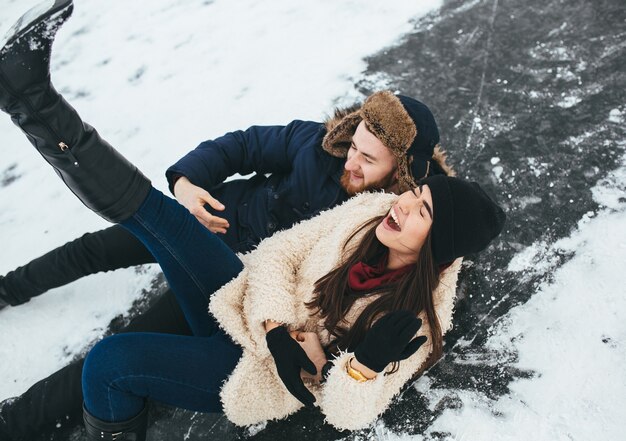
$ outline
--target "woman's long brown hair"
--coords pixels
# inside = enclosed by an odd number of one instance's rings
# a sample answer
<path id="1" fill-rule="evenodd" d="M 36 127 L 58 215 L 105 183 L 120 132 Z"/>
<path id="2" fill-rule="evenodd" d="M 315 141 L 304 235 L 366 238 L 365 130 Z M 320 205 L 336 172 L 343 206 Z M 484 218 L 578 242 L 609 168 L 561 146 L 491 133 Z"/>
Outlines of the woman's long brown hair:
<path id="1" fill-rule="evenodd" d="M 380 216 L 367 221 L 351 234 L 343 245 L 343 259 L 337 267 L 316 282 L 313 299 L 305 305 L 315 313 L 320 313 L 326 328 L 333 338 L 329 351 L 336 355 L 340 350 L 352 352 L 363 339 L 375 320 L 390 312 L 401 310 L 407 310 L 418 314 L 424 310 L 430 326 L 430 340 L 434 348 L 428 360 L 436 361 L 441 355 L 443 344 L 441 327 L 434 309 L 433 294 L 439 283 L 439 271 L 432 254 L 429 234 L 419 253 L 414 270 L 406 273 L 401 277 L 375 291 L 366 293 L 352 291 L 348 284 L 349 269 L 358 262 L 376 262 L 389 250 L 376 238 L 375 229 L 385 216 Z M 352 327 L 348 328 L 342 321 L 357 299 L 377 293 L 379 297 L 364 308 Z M 361 232 L 363 238 L 357 240 Z M 398 368 L 395 364 L 392 371 Z"/>

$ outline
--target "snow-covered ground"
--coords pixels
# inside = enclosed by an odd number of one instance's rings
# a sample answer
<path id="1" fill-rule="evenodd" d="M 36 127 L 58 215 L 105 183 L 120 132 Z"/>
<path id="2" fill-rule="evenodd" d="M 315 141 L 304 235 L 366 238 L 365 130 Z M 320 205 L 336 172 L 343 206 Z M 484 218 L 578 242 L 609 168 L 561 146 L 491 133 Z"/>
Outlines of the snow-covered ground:
<path id="1" fill-rule="evenodd" d="M 412 29 L 411 20 L 437 7 L 441 1 L 420 2 L 420 11 L 410 1 L 375 1 L 261 2 L 254 0 L 97 2 L 79 0 L 73 17 L 59 34 L 52 65 L 54 83 L 89 122 L 151 177 L 158 188 L 166 190 L 163 171 L 198 142 L 252 124 L 286 123 L 294 118 L 319 119 L 336 104 L 348 102 L 358 96 L 353 85 L 364 69 L 363 57 L 384 48 Z M 523 277 L 529 267 L 541 273 L 552 267 L 551 255 L 573 254 L 524 304 L 514 308 L 494 325 L 487 347 L 502 360 L 515 353 L 509 364 L 535 375 L 509 384 L 510 393 L 495 400 L 468 391 L 453 391 L 464 406 L 444 411 L 421 437 L 390 433 L 379 426 L 379 440 L 420 440 L 436 432 L 447 433 L 455 440 L 529 439 L 542 440 L 623 440 L 623 418 L 626 413 L 626 216 L 626 157 L 621 166 L 592 189 L 600 210 L 586 214 L 570 237 L 549 245 L 539 242 L 516 255 L 509 265 L 510 277 Z M 0 400 L 22 392 L 35 381 L 56 370 L 100 336 L 113 316 L 125 312 L 157 270 L 151 267 L 138 274 L 132 269 L 94 276 L 42 296 L 25 305 L 0 312 Z M 0 174 L 19 176 L 12 184 L 0 188 L 0 274 L 81 234 L 107 225 L 73 198 L 6 117 L 0 120 L 0 134 L 4 147 Z M 4 32 L 26 7 L 26 2 L 1 0 L 0 33 Z M 428 374 L 415 385 L 434 404 L 450 390 L 430 388 Z M 607 124 L 624 124 L 623 108 L 606 115 Z"/>
<path id="2" fill-rule="evenodd" d="M 423 0 L 418 8 L 410 1 L 345 1 L 323 0 L 311 2 L 240 0 L 200 0 L 100 1 L 76 0 L 73 17 L 62 27 L 55 43 L 51 69 L 54 84 L 88 122 L 151 178 L 157 188 L 167 192 L 164 170 L 200 142 L 254 124 L 283 124 L 297 118 L 319 120 L 338 103 L 351 103 L 360 96 L 353 88 L 365 67 L 364 57 L 384 48 L 412 29 L 412 20 L 440 6 L 441 0 Z M 156 270 L 152 268 L 137 276 L 132 269 L 96 276 L 50 292 L 22 306 L 0 311 L 0 400 L 23 392 L 29 385 L 57 370 L 97 338 L 116 315 L 126 312 Z M 0 136 L 3 146 L 0 176 L 20 178 L 0 190 L 0 275 L 84 233 L 108 226 L 76 200 L 7 117 L 0 119 Z M 0 0 L 0 35 L 4 35 L 16 19 L 37 1 Z"/>

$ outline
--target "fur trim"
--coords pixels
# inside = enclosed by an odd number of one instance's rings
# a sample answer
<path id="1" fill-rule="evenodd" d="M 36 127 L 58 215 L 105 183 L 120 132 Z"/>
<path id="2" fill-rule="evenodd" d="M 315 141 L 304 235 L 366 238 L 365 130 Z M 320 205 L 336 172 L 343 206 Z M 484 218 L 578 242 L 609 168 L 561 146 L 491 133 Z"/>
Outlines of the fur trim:
<path id="1" fill-rule="evenodd" d="M 456 176 L 456 172 L 451 165 L 447 164 L 447 152 L 442 148 L 440 144 L 437 144 L 434 149 L 433 157 L 432 157 L 435 162 L 439 165 L 446 175 L 452 177 Z"/>
<path id="2" fill-rule="evenodd" d="M 410 190 L 417 186 L 416 181 L 413 177 L 410 165 L 413 160 L 412 155 L 410 158 L 405 155 L 404 156 L 397 158 L 398 164 L 398 186 L 400 194 Z M 430 164 L 427 163 L 427 169 Z M 426 171 L 426 175 L 429 173 Z"/>
<path id="3" fill-rule="evenodd" d="M 346 158 L 352 141 L 352 137 L 362 119 L 360 113 L 360 109 L 345 116 L 335 125 L 331 131 L 328 131 L 323 140 L 322 145 L 324 150 L 333 156 L 342 158 Z"/>
<path id="4" fill-rule="evenodd" d="M 447 163 L 447 154 L 438 143 L 434 149 L 433 155 L 431 160 L 425 162 L 425 169 L 422 175 L 417 177 L 413 176 L 412 171 L 411 164 L 413 160 L 412 156 L 408 158 L 405 156 L 398 159 L 398 185 L 400 193 L 410 190 L 418 185 L 419 181 L 433 174 L 432 168 L 435 167 L 434 162 L 446 176 L 456 176 L 456 173 L 452 167 L 452 166 Z M 408 171 L 408 173 L 403 173 L 404 169 Z M 440 172 L 438 170 L 435 174 Z"/>
<path id="5" fill-rule="evenodd" d="M 329 117 L 324 121 L 324 126 L 327 134 L 333 131 L 341 122 L 344 118 L 360 109 L 361 104 L 355 104 L 349 107 L 339 107 L 335 109 L 333 116 Z M 433 160 L 447 176 L 457 176 L 453 166 L 448 163 L 448 154 L 441 146 L 441 144 L 436 144 L 433 154 Z M 336 157 L 345 158 L 347 154 L 347 148 L 342 147 L 334 148 L 329 145 L 327 149 L 326 145 L 324 149 L 329 153 Z M 331 137 L 327 135 L 324 141 L 325 143 L 327 138 L 330 145 L 332 142 Z M 349 148 L 352 134 L 349 139 L 344 141 Z M 413 177 L 412 181 L 417 181 L 425 176 Z M 426 171 L 427 176 L 430 171 L 429 166 Z"/>
<path id="6" fill-rule="evenodd" d="M 415 124 L 399 99 L 394 94 L 389 91 L 383 91 L 371 95 L 365 102 L 361 109 L 361 115 L 365 122 L 367 129 L 379 139 L 398 158 L 404 157 L 407 151 L 418 133 Z"/>
<path id="7" fill-rule="evenodd" d="M 324 125 L 327 133 L 332 131 L 346 116 L 357 111 L 362 107 L 362 103 L 356 103 L 351 106 L 347 107 L 335 108 L 332 117 L 328 117 L 324 122 Z"/>
<path id="8" fill-rule="evenodd" d="M 337 108 L 334 111 L 333 116 L 329 117 L 323 122 L 327 133 L 331 132 L 348 115 L 355 112 L 360 109 L 361 104 L 357 103 L 349 107 Z M 434 152 L 432 158 L 434 162 L 436 162 L 446 175 L 453 177 L 457 175 L 457 174 L 453 166 L 449 164 L 446 149 L 445 151 L 439 143 L 434 147 Z M 345 157 L 347 152 L 347 151 L 338 156 Z"/>
<path id="9" fill-rule="evenodd" d="M 411 145 L 417 133 L 417 130 L 413 121 L 399 99 L 390 91 L 375 92 L 365 100 L 362 106 L 357 105 L 347 108 L 335 110 L 334 117 L 325 122 L 327 133 L 323 140 L 322 147 L 330 154 L 336 157 L 346 157 L 354 133 L 359 123 L 364 120 L 368 130 L 378 138 L 399 159 L 406 156 L 405 154 Z"/>

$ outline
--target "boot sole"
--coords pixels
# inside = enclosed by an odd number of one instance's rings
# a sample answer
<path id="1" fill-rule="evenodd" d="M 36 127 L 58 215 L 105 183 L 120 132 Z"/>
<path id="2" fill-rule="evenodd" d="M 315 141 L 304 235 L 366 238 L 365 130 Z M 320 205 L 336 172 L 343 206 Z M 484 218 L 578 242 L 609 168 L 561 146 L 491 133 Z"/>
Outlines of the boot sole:
<path id="1" fill-rule="evenodd" d="M 10 29 L 5 37 L 0 42 L 0 58 L 11 48 L 11 46 L 21 38 L 27 34 L 37 26 L 43 24 L 52 18 L 52 23 L 58 20 L 62 23 L 70 16 L 73 10 L 73 0 L 55 0 L 51 6 L 47 6 L 54 0 L 48 0 L 39 4 L 32 8 L 20 17 Z"/>

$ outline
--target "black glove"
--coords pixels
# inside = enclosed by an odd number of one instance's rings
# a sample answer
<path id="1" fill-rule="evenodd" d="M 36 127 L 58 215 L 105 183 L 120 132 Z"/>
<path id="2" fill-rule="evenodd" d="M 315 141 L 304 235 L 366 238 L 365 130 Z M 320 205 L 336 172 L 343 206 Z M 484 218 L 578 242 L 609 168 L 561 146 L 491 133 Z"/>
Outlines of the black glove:
<path id="1" fill-rule="evenodd" d="M 292 338 L 287 330 L 284 326 L 280 326 L 273 329 L 266 334 L 267 345 L 275 361 L 279 376 L 290 393 L 305 405 L 310 406 L 315 402 L 315 397 L 305 386 L 300 375 L 302 369 L 314 376 L 318 372 L 314 364 L 308 357 L 300 345 Z"/>
<path id="2" fill-rule="evenodd" d="M 382 372 L 389 363 L 406 359 L 415 353 L 423 343 L 427 340 L 427 336 L 420 336 L 411 340 L 421 326 L 422 321 L 408 310 L 392 312 L 379 319 L 367 332 L 363 341 L 356 347 L 355 354 L 356 360 L 375 372 Z"/>

